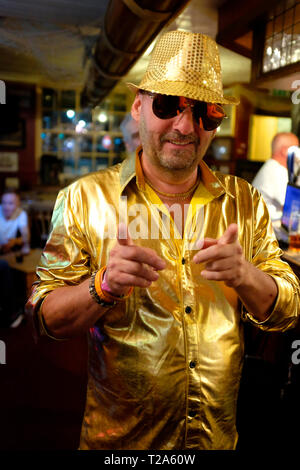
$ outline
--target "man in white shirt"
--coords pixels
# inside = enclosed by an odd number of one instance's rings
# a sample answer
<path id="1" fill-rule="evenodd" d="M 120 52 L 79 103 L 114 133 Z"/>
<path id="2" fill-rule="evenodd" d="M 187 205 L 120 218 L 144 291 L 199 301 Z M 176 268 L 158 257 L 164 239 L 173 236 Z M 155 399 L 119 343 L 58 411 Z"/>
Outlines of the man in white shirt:
<path id="1" fill-rule="evenodd" d="M 282 214 L 288 180 L 287 162 L 288 148 L 292 146 L 299 146 L 299 141 L 296 135 L 292 133 L 283 133 L 283 132 L 275 135 L 272 141 L 272 157 L 264 163 L 253 180 L 252 185 L 260 191 L 267 205 L 271 218 L 273 222 L 280 221 Z"/>

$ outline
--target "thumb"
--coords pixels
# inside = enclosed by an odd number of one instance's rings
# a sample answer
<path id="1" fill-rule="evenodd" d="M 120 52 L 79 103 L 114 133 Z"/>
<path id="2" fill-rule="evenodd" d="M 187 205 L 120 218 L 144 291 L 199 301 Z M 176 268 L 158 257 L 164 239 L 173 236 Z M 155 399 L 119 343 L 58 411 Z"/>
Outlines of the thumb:
<path id="1" fill-rule="evenodd" d="M 120 223 L 118 227 L 117 238 L 119 244 L 125 246 L 133 245 L 133 243 L 128 231 L 128 229 L 125 223 Z"/>
<path id="2" fill-rule="evenodd" d="M 226 244 L 230 244 L 236 242 L 238 238 L 238 228 L 237 224 L 230 224 L 229 226 L 221 237 L 219 238 L 218 243 L 219 244 L 223 245 Z"/>

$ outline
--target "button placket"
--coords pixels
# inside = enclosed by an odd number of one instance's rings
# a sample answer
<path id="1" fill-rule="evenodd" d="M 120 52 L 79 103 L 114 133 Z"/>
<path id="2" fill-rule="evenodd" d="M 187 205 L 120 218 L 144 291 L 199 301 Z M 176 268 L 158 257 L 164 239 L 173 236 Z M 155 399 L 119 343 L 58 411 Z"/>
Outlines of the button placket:
<path id="1" fill-rule="evenodd" d="M 182 310 L 185 317 L 184 321 L 185 327 L 187 345 L 186 352 L 186 363 L 187 373 L 189 377 L 188 381 L 187 398 L 187 436 L 193 435 L 194 427 L 197 426 L 198 404 L 198 378 L 197 363 L 196 359 L 198 350 L 197 345 L 197 327 L 194 320 L 194 297 L 189 285 L 190 272 L 189 265 L 189 255 L 185 256 L 182 254 L 178 261 L 181 268 L 183 288 L 182 291 L 182 299 L 183 303 Z"/>

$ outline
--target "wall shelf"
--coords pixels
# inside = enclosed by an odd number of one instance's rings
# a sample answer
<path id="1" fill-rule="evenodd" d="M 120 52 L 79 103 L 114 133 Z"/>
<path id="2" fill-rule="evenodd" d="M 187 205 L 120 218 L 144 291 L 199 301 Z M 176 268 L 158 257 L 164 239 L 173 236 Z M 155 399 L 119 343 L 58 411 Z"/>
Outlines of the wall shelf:
<path id="1" fill-rule="evenodd" d="M 54 156 L 60 161 L 62 174 L 66 174 L 68 180 L 90 172 L 99 170 L 112 165 L 122 160 L 126 154 L 120 125 L 130 107 L 129 99 L 133 98 L 125 87 L 111 93 L 101 104 L 93 109 L 80 107 L 80 92 L 76 90 L 59 90 L 44 88 L 40 90 L 39 97 L 40 101 L 38 107 L 40 114 L 39 141 L 38 146 L 39 150 L 38 161 L 44 155 Z M 61 174 L 59 179 L 64 179 Z"/>

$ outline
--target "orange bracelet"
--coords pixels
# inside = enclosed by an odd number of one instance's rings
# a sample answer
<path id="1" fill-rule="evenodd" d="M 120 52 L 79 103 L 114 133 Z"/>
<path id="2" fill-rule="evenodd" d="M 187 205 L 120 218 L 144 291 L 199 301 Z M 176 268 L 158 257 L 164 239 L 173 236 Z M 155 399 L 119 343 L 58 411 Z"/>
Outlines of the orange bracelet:
<path id="1" fill-rule="evenodd" d="M 115 301 L 124 301 L 128 298 L 129 298 L 133 291 L 134 287 L 132 285 L 129 289 L 128 293 L 125 295 L 120 296 L 116 296 L 102 289 L 102 284 L 104 280 L 104 276 L 106 271 L 106 266 L 100 269 L 100 278 L 101 282 L 100 286 L 103 296 L 111 299 Z"/>
<path id="2" fill-rule="evenodd" d="M 102 288 L 103 283 L 106 270 L 106 265 L 103 269 L 103 271 L 101 268 L 101 290 L 104 296 L 109 296 L 113 299 L 120 299 L 120 301 L 123 301 L 130 297 L 134 289 L 134 288 L 132 285 L 129 289 L 128 293 L 125 295 L 119 296 L 115 296 L 111 293 L 103 289 Z"/>
<path id="3" fill-rule="evenodd" d="M 108 292 L 103 290 L 102 287 L 103 278 L 106 270 L 106 266 L 103 266 L 97 273 L 95 277 L 95 289 L 97 293 L 98 296 L 107 302 L 122 302 L 126 300 L 127 300 L 132 293 L 134 288 L 135 287 L 131 286 L 127 294 L 122 296 L 116 296 Z"/>
<path id="4" fill-rule="evenodd" d="M 130 287 L 129 291 L 126 295 L 120 296 L 116 296 L 108 292 L 103 290 L 102 287 L 103 278 L 106 270 L 106 266 L 102 267 L 96 275 L 97 279 L 95 283 L 96 292 L 97 292 L 99 296 L 106 300 L 108 302 L 113 302 L 117 301 L 118 302 L 122 302 L 124 301 L 132 294 L 133 290 L 133 286 Z M 97 288 L 98 290 L 99 288 L 99 294 L 98 292 Z"/>
<path id="5" fill-rule="evenodd" d="M 98 270 L 95 276 L 95 288 L 97 295 L 101 298 L 103 298 L 101 286 L 101 272 L 103 268 L 99 269 L 101 270 Z"/>
<path id="6" fill-rule="evenodd" d="M 96 280 L 95 285 L 96 291 L 100 297 L 101 298 L 108 302 L 112 302 L 118 300 L 119 302 L 119 299 L 116 295 L 116 299 L 115 296 L 107 292 L 102 289 L 102 281 L 103 273 L 102 268 L 96 275 L 95 282 Z"/>

